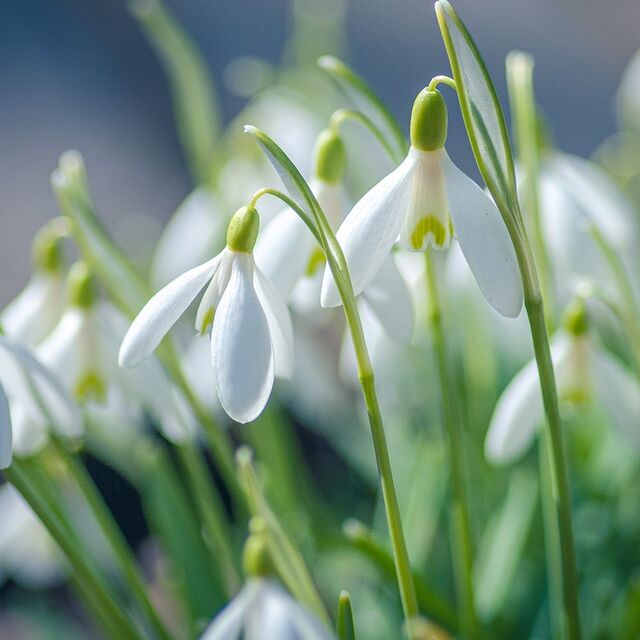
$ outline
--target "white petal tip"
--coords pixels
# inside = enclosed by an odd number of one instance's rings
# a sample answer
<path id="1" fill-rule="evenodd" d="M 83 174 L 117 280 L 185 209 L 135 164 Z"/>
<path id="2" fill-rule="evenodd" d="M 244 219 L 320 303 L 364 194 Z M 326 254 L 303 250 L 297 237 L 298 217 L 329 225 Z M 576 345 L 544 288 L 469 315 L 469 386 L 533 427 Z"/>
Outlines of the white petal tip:
<path id="1" fill-rule="evenodd" d="M 248 134 L 255 135 L 257 135 L 256 134 L 258 130 L 255 126 L 249 124 L 245 124 L 243 127 L 244 132 Z"/>

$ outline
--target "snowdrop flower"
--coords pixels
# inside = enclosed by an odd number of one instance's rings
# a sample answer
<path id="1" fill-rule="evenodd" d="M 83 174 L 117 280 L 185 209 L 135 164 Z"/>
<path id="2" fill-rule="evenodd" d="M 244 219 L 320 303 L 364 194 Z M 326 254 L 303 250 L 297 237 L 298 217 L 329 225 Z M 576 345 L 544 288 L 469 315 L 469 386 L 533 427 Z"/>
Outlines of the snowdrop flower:
<path id="1" fill-rule="evenodd" d="M 624 72 L 617 95 L 617 102 L 620 124 L 635 128 L 640 130 L 640 50 L 635 53 Z"/>
<path id="2" fill-rule="evenodd" d="M 53 429 L 63 438 L 76 439 L 82 436 L 83 430 L 77 409 L 56 378 L 24 347 L 4 336 L 0 336 L 0 468 L 9 467 L 13 455 L 26 457 L 36 453 L 47 443 L 49 428 Z"/>
<path id="3" fill-rule="evenodd" d="M 356 295 L 361 293 L 372 281 L 397 240 L 408 251 L 422 251 L 428 248 L 447 249 L 453 236 L 458 240 L 468 264 L 485 298 L 503 315 L 513 318 L 519 314 L 522 304 L 522 290 L 515 253 L 508 233 L 497 207 L 484 191 L 453 164 L 444 147 L 447 131 L 447 112 L 444 100 L 438 91 L 426 88 L 416 97 L 411 118 L 411 146 L 407 157 L 395 170 L 376 185 L 358 201 L 339 229 L 337 237 L 344 250 Z M 336 286 L 330 271 L 325 269 L 322 291 L 322 306 L 336 306 L 340 302 Z"/>
<path id="4" fill-rule="evenodd" d="M 262 522 L 254 518 L 250 524 L 251 534 L 245 546 L 244 563 L 248 578 L 242 589 L 212 622 L 201 637 L 201 640 L 334 640 L 335 636 L 305 608 L 299 604 L 270 576 L 271 564 L 266 545 L 264 526 Z"/>
<path id="5" fill-rule="evenodd" d="M 322 282 L 322 271 L 326 260 L 314 237 L 298 215 L 289 208 L 285 208 L 266 226 L 257 243 L 255 253 L 257 264 L 275 286 L 285 300 L 291 299 L 293 308 L 300 313 L 311 313 L 319 311 Z M 370 308 L 389 335 L 398 341 L 407 343 L 411 339 L 413 327 L 413 307 L 407 286 L 394 261 L 393 256 L 389 253 L 372 281 L 361 294 L 360 302 Z M 324 129 L 317 138 L 314 153 L 314 174 L 309 184 L 332 227 L 336 229 L 343 220 L 345 199 L 342 183 L 346 166 L 346 155 L 343 141 L 334 129 Z"/>
<path id="6" fill-rule="evenodd" d="M 601 283 L 606 282 L 610 269 L 601 252 L 589 232 L 589 226 L 593 223 L 613 249 L 618 251 L 629 268 L 633 269 L 634 252 L 639 240 L 639 232 L 634 210 L 608 175 L 594 163 L 576 156 L 555 151 L 547 151 L 542 157 L 540 177 L 540 208 L 546 241 L 554 264 L 560 273 L 559 284 L 567 286 L 567 290 L 561 292 L 566 298 L 579 282 L 588 279 Z"/>
<path id="7" fill-rule="evenodd" d="M 246 423 L 256 418 L 266 405 L 276 376 L 290 377 L 292 365 L 292 330 L 288 310 L 270 283 L 255 265 L 253 251 L 259 228 L 259 216 L 255 208 L 243 207 L 233 216 L 228 228 L 226 248 L 211 260 L 188 271 L 159 291 L 145 306 L 133 322 L 121 345 L 119 361 L 122 367 L 132 367 L 141 363 L 155 350 L 163 338 L 202 290 L 206 289 L 197 311 L 196 329 L 201 335 L 211 330 L 211 359 L 216 389 L 221 405 L 230 417 L 239 422 Z"/>
<path id="8" fill-rule="evenodd" d="M 28 588 L 47 588 L 59 581 L 64 573 L 63 559 L 53 539 L 23 498 L 11 484 L 5 484 L 0 489 L 0 577 L 11 578 Z"/>
<path id="9" fill-rule="evenodd" d="M 556 382 L 561 402 L 581 405 L 595 399 L 609 415 L 613 424 L 629 445 L 640 448 L 640 384 L 619 361 L 594 342 L 588 331 L 588 323 L 584 302 L 575 302 L 565 315 L 564 328 L 559 330 L 552 340 L 551 351 L 556 377 Z M 506 464 L 516 459 L 524 453 L 533 441 L 537 429 L 544 421 L 544 411 L 536 362 L 532 360 L 518 373 L 504 391 L 495 408 L 485 441 L 485 457 L 494 464 Z"/>
<path id="10" fill-rule="evenodd" d="M 28 284 L 14 300 L 6 306 L 0 317 L 4 331 L 13 338 L 28 347 L 34 347 L 52 330 L 61 315 L 64 304 L 64 264 L 61 246 L 67 228 L 59 218 L 37 232 L 32 247 L 33 274 Z"/>
<path id="11" fill-rule="evenodd" d="M 117 365 L 117 352 L 128 325 L 116 309 L 99 300 L 93 276 L 85 264 L 79 262 L 72 266 L 68 280 L 68 292 L 69 304 L 54 329 L 38 348 L 37 352 L 42 361 L 55 371 L 65 388 L 92 416 L 103 413 L 125 415 L 141 424 L 140 409 L 146 408 L 157 421 L 164 435 L 175 442 L 190 436 L 192 431 L 191 417 L 183 406 L 177 392 L 165 377 L 158 363 L 151 359 L 138 374 L 120 370 Z M 115 438 L 122 436 L 115 429 L 110 434 Z"/>

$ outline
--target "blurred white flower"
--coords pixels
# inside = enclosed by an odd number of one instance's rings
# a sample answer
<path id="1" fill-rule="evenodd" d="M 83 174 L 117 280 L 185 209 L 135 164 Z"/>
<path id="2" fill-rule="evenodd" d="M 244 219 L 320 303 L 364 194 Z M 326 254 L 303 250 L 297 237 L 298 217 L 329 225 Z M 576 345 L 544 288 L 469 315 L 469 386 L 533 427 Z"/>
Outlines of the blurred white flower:
<path id="1" fill-rule="evenodd" d="M 255 255 L 258 266 L 275 285 L 285 300 L 290 300 L 294 310 L 303 314 L 319 314 L 323 268 L 326 262 L 325 258 L 313 235 L 296 213 L 285 207 L 266 227 L 256 245 Z M 375 277 L 361 294 L 360 301 L 372 310 L 391 337 L 400 342 L 409 342 L 413 329 L 413 307 L 407 286 L 390 252 Z M 326 128 L 318 137 L 314 150 L 315 164 L 314 176 L 309 182 L 310 187 L 333 229 L 337 229 L 344 217 L 345 208 L 344 204 L 345 198 L 342 182 L 346 160 L 343 142 L 335 131 Z"/>
<path id="2" fill-rule="evenodd" d="M 49 366 L 72 396 L 91 412 L 131 417 L 133 412 L 138 414 L 134 424 L 141 424 L 140 409 L 148 410 L 167 437 L 174 441 L 181 441 L 193 434 L 195 420 L 186 409 L 177 390 L 172 386 L 157 362 L 151 359 L 137 372 L 124 371 L 117 367 L 117 354 L 120 343 L 129 325 L 118 310 L 97 298 L 93 278 L 84 264 L 78 263 L 69 271 L 69 304 L 53 331 L 38 347 L 37 352 L 42 361 Z M 115 428 L 110 434 L 116 439 L 120 434 Z"/>
<path id="3" fill-rule="evenodd" d="M 243 208 L 236 213 L 229 227 L 228 246 L 213 259 L 185 273 L 158 292 L 145 306 L 133 322 L 122 343 L 120 351 L 120 366 L 131 367 L 141 364 L 157 347 L 163 338 L 202 290 L 207 287 L 199 306 L 196 318 L 196 330 L 202 334 L 211 329 L 211 357 L 216 389 L 221 405 L 230 417 L 242 423 L 255 419 L 262 411 L 269 397 L 275 377 L 290 377 L 292 365 L 292 329 L 287 307 L 255 264 L 252 252 L 259 223 L 256 209 Z"/>
<path id="4" fill-rule="evenodd" d="M 617 103 L 621 124 L 625 126 L 634 127 L 640 130 L 640 51 L 637 51 L 625 69 L 618 91 L 617 98 Z"/>
<path id="5" fill-rule="evenodd" d="M 334 640 L 335 635 L 302 606 L 294 601 L 275 581 L 265 578 L 253 577 L 248 579 L 243 588 L 227 606 L 217 616 L 201 636 L 202 640 Z"/>
<path id="6" fill-rule="evenodd" d="M 573 333 L 560 328 L 552 340 L 551 350 L 560 402 L 580 405 L 595 399 L 609 415 L 613 424 L 629 446 L 640 448 L 640 385 L 637 379 L 615 358 L 610 355 L 585 332 Z M 516 375 L 504 391 L 497 403 L 489 427 L 485 442 L 485 457 L 494 464 L 506 464 L 517 459 L 528 449 L 544 419 L 544 410 L 536 361 L 531 361 Z"/>
<path id="7" fill-rule="evenodd" d="M 82 436 L 83 429 L 78 411 L 55 376 L 21 345 L 15 343 L 6 337 L 0 335 L 0 384 L 4 391 L 1 395 L 0 414 L 0 467 L 9 466 L 12 454 L 20 456 L 28 456 L 36 453 L 47 442 L 48 430 L 52 429 L 64 438 L 75 439 Z"/>
<path id="8" fill-rule="evenodd" d="M 565 288 L 559 292 L 564 299 L 571 295 L 577 284 L 586 279 L 607 285 L 613 285 L 610 268 L 588 230 L 592 223 L 601 233 L 611 247 L 618 252 L 629 268 L 633 269 L 637 262 L 636 250 L 640 237 L 634 210 L 609 176 L 593 162 L 569 154 L 553 151 L 545 154 L 541 163 L 540 184 L 540 208 L 543 230 L 553 263 L 559 272 L 558 285 Z"/>
<path id="9" fill-rule="evenodd" d="M 25 501 L 12 485 L 6 484 L 0 487 L 0 578 L 11 578 L 27 588 L 47 588 L 58 582 L 64 575 L 63 559 L 53 539 Z"/>
<path id="10" fill-rule="evenodd" d="M 484 191 L 453 164 L 443 146 L 446 135 L 446 109 L 439 92 L 426 90 L 417 97 L 412 116 L 412 144 L 406 159 L 391 173 L 376 185 L 358 201 L 339 229 L 337 236 L 346 256 L 355 293 L 359 294 L 372 282 L 397 240 L 408 251 L 423 251 L 430 247 L 445 250 L 454 234 L 485 298 L 502 314 L 509 317 L 517 317 L 522 306 L 522 290 L 516 256 L 508 233 L 497 207 Z M 340 301 L 335 283 L 329 269 L 325 269 L 322 290 L 322 306 L 337 306 Z M 429 133 L 427 142 L 419 147 L 420 141 L 418 119 Z M 444 129 L 440 135 L 430 132 L 439 128 Z"/>
<path id="11" fill-rule="evenodd" d="M 27 347 L 35 347 L 53 328 L 61 315 L 64 305 L 64 264 L 61 245 L 67 230 L 66 221 L 57 218 L 38 231 L 34 239 L 32 249 L 33 274 L 28 284 L 0 313 L 0 323 L 6 334 Z"/>
<path id="12" fill-rule="evenodd" d="M 192 191 L 176 210 L 165 227 L 155 249 L 151 271 L 151 281 L 154 286 L 159 287 L 163 286 L 187 270 L 204 261 L 214 251 L 222 247 L 228 219 L 224 207 L 217 196 L 208 188 L 201 186 Z"/>

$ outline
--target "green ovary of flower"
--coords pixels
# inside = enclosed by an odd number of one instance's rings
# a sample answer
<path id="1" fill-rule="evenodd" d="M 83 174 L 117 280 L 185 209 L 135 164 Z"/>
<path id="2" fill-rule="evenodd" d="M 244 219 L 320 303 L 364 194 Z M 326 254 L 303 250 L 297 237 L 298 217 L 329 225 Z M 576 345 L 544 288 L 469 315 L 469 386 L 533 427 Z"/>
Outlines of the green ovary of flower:
<path id="1" fill-rule="evenodd" d="M 93 371 L 89 371 L 80 378 L 74 389 L 74 394 L 79 400 L 84 402 L 91 401 L 102 403 L 106 400 L 106 386 L 101 376 L 97 373 Z"/>

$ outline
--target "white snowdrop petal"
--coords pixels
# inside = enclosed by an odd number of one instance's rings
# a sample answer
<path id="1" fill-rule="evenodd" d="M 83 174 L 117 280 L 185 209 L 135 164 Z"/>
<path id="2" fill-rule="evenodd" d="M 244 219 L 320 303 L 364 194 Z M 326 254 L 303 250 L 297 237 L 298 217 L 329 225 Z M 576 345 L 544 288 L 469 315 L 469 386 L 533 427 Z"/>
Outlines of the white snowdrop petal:
<path id="1" fill-rule="evenodd" d="M 256 264 L 274 286 L 282 297 L 287 300 L 297 280 L 304 274 L 315 245 L 315 240 L 311 232 L 297 214 L 287 207 L 272 219 L 261 232 L 255 247 L 254 254 Z"/>
<path id="2" fill-rule="evenodd" d="M 527 450 L 534 438 L 536 431 L 542 424 L 544 417 L 544 409 L 536 361 L 532 360 L 515 376 L 503 392 L 496 405 L 485 440 L 485 457 L 491 463 L 498 465 L 507 464 L 517 459 Z M 563 378 L 566 371 L 570 369 L 571 339 L 564 332 L 555 335 L 551 345 L 551 355 L 556 375 L 556 381 L 559 388 L 563 388 Z"/>
<path id="3" fill-rule="evenodd" d="M 215 272 L 221 258 L 220 254 L 215 258 L 186 272 L 168 284 L 151 298 L 133 321 L 121 345 L 119 356 L 119 365 L 128 367 L 135 366 L 141 362 L 155 350 L 163 338 L 173 325 L 186 310 Z"/>
<path id="4" fill-rule="evenodd" d="M 214 274 L 202 297 L 197 309 L 195 324 L 195 328 L 198 333 L 204 334 L 210 327 L 217 307 L 228 283 L 231 271 L 231 266 L 233 259 L 233 254 L 226 248 L 220 253 L 220 261 Z"/>
<path id="5" fill-rule="evenodd" d="M 290 314 L 287 306 L 257 265 L 254 271 L 254 285 L 256 293 L 266 316 L 270 331 L 273 350 L 275 376 L 282 378 L 290 378 L 293 370 L 293 332 Z"/>
<path id="6" fill-rule="evenodd" d="M 246 423 L 256 418 L 262 411 L 268 400 L 274 381 L 274 368 L 272 342 L 268 322 L 253 285 L 253 260 L 252 255 L 237 253 L 234 257 L 230 279 L 215 316 L 212 331 L 212 361 L 218 395 L 222 406 L 230 417 L 240 423 Z"/>
<path id="7" fill-rule="evenodd" d="M 483 294 L 490 304 L 501 314 L 508 317 L 517 317 L 522 307 L 523 297 L 520 275 L 515 252 L 508 232 L 497 208 L 488 195 L 472 180 L 456 167 L 445 152 L 442 158 L 443 168 L 445 175 L 450 214 L 454 224 L 454 230 L 466 260 Z"/>
<path id="8" fill-rule="evenodd" d="M 2 386 L 0 384 L 0 470 L 10 466 L 12 457 L 12 433 L 11 418 L 8 401 Z"/>
<path id="9" fill-rule="evenodd" d="M 595 392 L 600 403 L 613 419 L 614 427 L 616 427 L 627 443 L 640 448 L 640 386 L 636 378 L 615 358 L 611 356 L 601 349 L 593 348 L 591 355 L 591 366 Z"/>
<path id="10" fill-rule="evenodd" d="M 337 233 L 337 238 L 344 252 L 355 294 L 361 293 L 374 278 L 391 249 L 403 224 L 411 194 L 413 177 L 418 164 L 418 156 L 411 151 L 401 165 L 377 184 L 358 201 L 346 218 Z M 324 274 L 321 298 L 322 306 L 329 307 L 340 305 L 340 298 L 328 264 Z"/>
<path id="11" fill-rule="evenodd" d="M 544 416 L 544 412 L 536 363 L 532 361 L 514 377 L 501 396 L 494 410 L 485 441 L 485 457 L 490 463 L 498 465 L 507 464 L 519 458 L 527 449 L 533 440 L 536 432 Z"/>
<path id="12" fill-rule="evenodd" d="M 254 603 L 258 589 L 256 584 L 251 580 L 246 583 L 244 587 L 214 619 L 201 636 L 200 640 L 238 640 L 240 639 L 245 619 Z"/>
<path id="13" fill-rule="evenodd" d="M 378 273 L 362 294 L 366 302 L 371 308 L 389 336 L 398 342 L 406 344 L 410 342 L 412 335 L 414 323 L 414 311 L 410 293 L 406 283 L 395 263 L 393 255 L 390 253 L 384 261 Z"/>
<path id="14" fill-rule="evenodd" d="M 21 293 L 3 309 L 0 321 L 6 333 L 17 341 L 29 347 L 33 347 L 46 337 L 55 326 L 59 319 L 63 309 L 65 301 L 64 288 L 64 277 L 58 273 L 35 273 L 32 279 Z"/>
<path id="15" fill-rule="evenodd" d="M 620 248 L 634 246 L 634 241 L 637 236 L 637 228 L 634 223 L 635 217 L 633 209 L 620 190 L 606 173 L 593 162 L 570 154 L 554 153 L 547 161 L 549 171 L 566 194 L 578 207 L 587 220 L 593 222 L 611 243 Z"/>
<path id="16" fill-rule="evenodd" d="M 18 396 L 16 400 L 20 402 L 25 413 L 29 419 L 39 424 L 45 419 L 51 423 L 51 427 L 64 437 L 73 438 L 80 438 L 84 431 L 79 411 L 55 376 L 22 346 L 13 344 L 0 337 L 0 345 L 10 357 L 18 365 L 23 381 L 16 390 Z M 0 379 L 4 380 L 4 376 L 0 372 Z"/>

